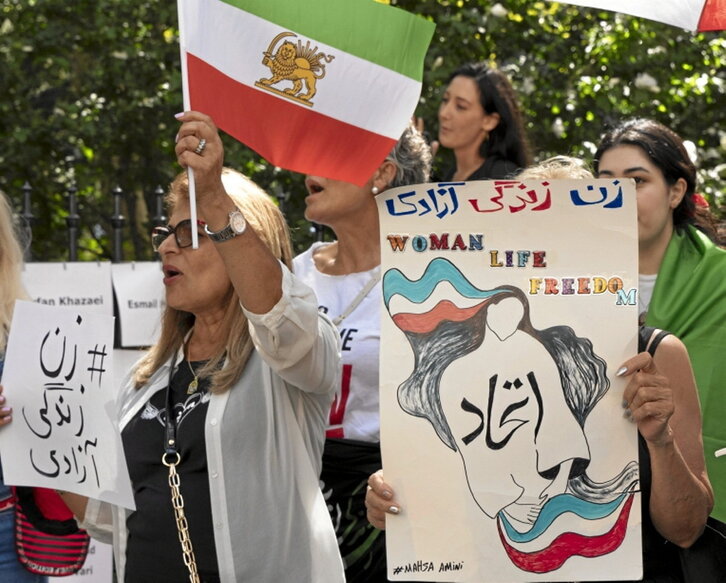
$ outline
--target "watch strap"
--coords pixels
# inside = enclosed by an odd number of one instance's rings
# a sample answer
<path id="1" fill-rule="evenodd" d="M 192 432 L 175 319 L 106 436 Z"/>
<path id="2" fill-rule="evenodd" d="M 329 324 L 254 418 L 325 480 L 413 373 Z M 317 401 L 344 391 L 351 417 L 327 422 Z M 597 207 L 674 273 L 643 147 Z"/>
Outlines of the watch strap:
<path id="1" fill-rule="evenodd" d="M 207 225 L 204 226 L 204 230 L 209 239 L 216 243 L 227 241 L 243 233 L 246 228 L 246 221 L 239 210 L 234 210 L 229 213 L 229 222 L 224 228 L 217 232 L 211 231 Z M 232 225 L 235 220 L 243 222 L 240 230 L 236 230 Z M 240 215 L 238 219 L 236 215 Z"/>

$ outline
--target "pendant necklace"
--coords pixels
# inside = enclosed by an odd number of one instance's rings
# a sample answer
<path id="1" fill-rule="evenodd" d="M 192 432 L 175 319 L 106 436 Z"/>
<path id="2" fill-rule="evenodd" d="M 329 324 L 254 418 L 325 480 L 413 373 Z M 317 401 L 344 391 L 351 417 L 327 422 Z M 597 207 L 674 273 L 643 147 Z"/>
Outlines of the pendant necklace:
<path id="1" fill-rule="evenodd" d="M 193 379 L 188 385 L 186 393 L 188 395 L 195 393 L 198 387 L 199 383 L 199 377 L 195 372 L 188 359 L 186 361 L 193 376 Z"/>

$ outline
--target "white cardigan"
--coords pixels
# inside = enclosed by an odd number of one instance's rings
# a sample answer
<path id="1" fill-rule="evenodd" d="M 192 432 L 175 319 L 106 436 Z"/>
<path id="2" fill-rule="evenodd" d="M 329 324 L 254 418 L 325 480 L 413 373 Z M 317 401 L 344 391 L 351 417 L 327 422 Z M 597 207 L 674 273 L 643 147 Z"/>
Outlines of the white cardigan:
<path id="1" fill-rule="evenodd" d="M 328 410 L 339 382 L 339 335 L 329 320 L 318 312 L 314 293 L 283 266 L 282 299 L 265 315 L 246 313 L 255 347 L 239 380 L 229 392 L 211 395 L 205 423 L 205 435 L 216 552 L 222 583 L 340 583 L 345 579 L 335 534 L 318 482 Z M 128 510 L 95 500 L 89 500 L 83 525 L 93 537 L 113 543 L 119 583 L 124 581 L 127 539 L 126 520 Z M 170 363 L 165 363 L 138 392 L 128 378 L 119 400 L 119 425 L 121 431 L 153 394 L 166 388 Z M 186 498 L 185 504 L 193 504 L 195 500 Z M 168 534 L 176 539 L 176 531 Z"/>

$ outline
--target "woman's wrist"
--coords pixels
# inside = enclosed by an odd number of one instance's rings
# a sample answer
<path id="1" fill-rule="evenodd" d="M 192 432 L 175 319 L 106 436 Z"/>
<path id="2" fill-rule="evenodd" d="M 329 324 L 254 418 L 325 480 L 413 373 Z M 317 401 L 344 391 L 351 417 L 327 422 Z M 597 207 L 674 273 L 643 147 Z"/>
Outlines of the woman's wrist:
<path id="1" fill-rule="evenodd" d="M 669 448 L 674 448 L 675 444 L 675 437 L 672 429 L 669 424 L 665 429 L 662 435 L 657 438 L 659 439 L 649 440 L 646 439 L 646 442 L 650 448 L 662 450 L 665 450 Z"/>

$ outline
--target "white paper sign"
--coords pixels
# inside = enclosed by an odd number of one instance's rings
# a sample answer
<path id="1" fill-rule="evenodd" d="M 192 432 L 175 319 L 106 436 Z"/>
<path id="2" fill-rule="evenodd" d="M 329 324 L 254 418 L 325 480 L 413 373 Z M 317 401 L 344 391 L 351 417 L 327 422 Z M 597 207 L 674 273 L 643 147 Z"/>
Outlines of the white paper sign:
<path id="1" fill-rule="evenodd" d="M 116 421 L 115 399 L 117 391 L 113 379 L 113 318 L 87 310 L 52 307 L 31 302 L 17 301 L 7 347 L 2 383 L 8 402 L 13 408 L 13 422 L 0 433 L 4 477 L 7 484 L 62 489 L 130 508 L 134 507 L 130 482 Z"/>
<path id="2" fill-rule="evenodd" d="M 160 262 L 133 262 L 135 263 L 112 264 L 112 276 L 114 289 L 116 296 L 120 323 L 121 341 L 121 346 L 126 347 L 149 346 L 154 344 L 158 335 L 165 296 L 161 266 Z"/>
<path id="3" fill-rule="evenodd" d="M 57 262 L 55 263 L 29 263 L 25 265 L 22 277 L 24 285 L 32 300 L 45 305 L 96 311 L 113 317 L 113 302 L 111 280 L 111 264 L 107 262 Z"/>
<path id="4" fill-rule="evenodd" d="M 91 538 L 87 557 L 83 565 L 79 571 L 73 575 L 60 577 L 49 577 L 49 581 L 54 581 L 60 583 L 111 583 L 113 579 L 113 550 L 111 544 L 105 544 Z"/>
<path id="5" fill-rule="evenodd" d="M 614 180 L 529 182 L 510 180 L 419 185 L 386 191 L 378 197 L 381 232 L 383 304 L 381 330 L 381 428 L 384 474 L 405 510 L 387 518 L 388 573 L 391 580 L 491 582 L 638 580 L 642 572 L 640 499 L 636 426 L 623 418 L 622 399 L 625 380 L 614 375 L 623 362 L 635 354 L 637 345 L 637 230 L 634 183 Z"/>

